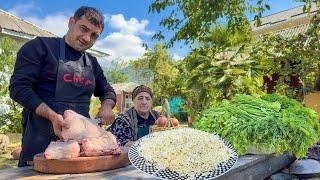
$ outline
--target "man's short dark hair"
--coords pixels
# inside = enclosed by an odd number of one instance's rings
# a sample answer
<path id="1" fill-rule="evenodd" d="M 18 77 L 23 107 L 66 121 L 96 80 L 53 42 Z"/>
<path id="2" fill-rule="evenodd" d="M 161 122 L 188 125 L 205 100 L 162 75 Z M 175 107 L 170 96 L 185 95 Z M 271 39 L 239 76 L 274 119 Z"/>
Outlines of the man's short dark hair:
<path id="1" fill-rule="evenodd" d="M 96 8 L 85 6 L 80 6 L 82 7 L 78 8 L 74 14 L 74 17 L 75 21 L 79 20 L 83 15 L 87 18 L 86 19 L 94 25 L 102 29 L 103 31 L 104 27 L 104 17 Z"/>

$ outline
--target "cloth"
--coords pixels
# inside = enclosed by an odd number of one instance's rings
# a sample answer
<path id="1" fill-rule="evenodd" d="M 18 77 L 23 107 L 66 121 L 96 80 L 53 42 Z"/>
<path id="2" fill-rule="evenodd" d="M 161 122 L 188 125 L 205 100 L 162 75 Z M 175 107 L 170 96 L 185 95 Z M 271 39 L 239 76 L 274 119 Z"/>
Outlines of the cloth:
<path id="1" fill-rule="evenodd" d="M 138 127 L 137 138 L 138 139 L 139 139 L 149 134 L 150 130 L 150 125 L 146 125 L 148 126 Z"/>
<path id="2" fill-rule="evenodd" d="M 62 38 L 60 41 L 60 56 L 57 75 L 55 97 L 55 101 L 58 102 L 62 101 L 63 102 L 77 102 L 87 104 L 89 112 L 89 108 L 90 100 L 95 88 L 95 78 L 93 72 L 92 64 L 86 53 L 82 54 L 78 61 L 71 61 L 65 59 L 65 44 Z"/>
<path id="3" fill-rule="evenodd" d="M 116 118 L 115 122 L 111 125 L 110 130 L 117 137 L 119 141 L 121 146 L 123 146 L 129 141 L 135 141 L 139 139 L 140 137 L 138 139 L 138 132 L 139 128 L 144 128 L 142 127 L 153 125 L 156 119 L 160 116 L 159 112 L 152 110 L 151 109 L 149 117 L 151 115 L 150 119 L 152 119 L 152 122 L 138 125 L 138 120 L 137 113 L 134 107 L 133 107 L 128 110 L 122 113 Z M 147 134 L 142 133 L 145 135 Z"/>
<path id="4" fill-rule="evenodd" d="M 146 119 L 142 117 L 138 114 L 137 113 L 138 124 L 137 124 L 138 126 L 137 139 L 141 139 L 140 138 L 145 136 L 145 135 L 149 134 L 150 128 L 150 126 L 154 124 L 155 122 L 155 120 L 151 114 L 150 112 L 149 115 L 147 119 Z"/>
<path id="5" fill-rule="evenodd" d="M 9 89 L 11 98 L 20 104 L 29 111 L 34 112 L 38 105 L 42 103 L 43 99 L 54 98 L 55 94 L 57 71 L 58 67 L 59 49 L 60 46 L 59 41 L 61 38 L 38 37 L 29 41 L 24 45 L 22 46 L 17 55 L 17 59 L 15 68 L 12 77 L 11 77 Z M 100 101 L 107 99 L 113 99 L 116 103 L 116 95 L 111 85 L 107 81 L 100 66 L 97 61 L 96 58 L 88 54 L 92 64 L 96 86 L 94 90 L 94 95 L 99 97 Z M 65 44 L 66 51 L 65 55 L 66 59 L 73 61 L 77 60 L 81 57 L 82 53 L 75 50 L 66 43 Z"/>
<path id="6" fill-rule="evenodd" d="M 142 85 L 139 85 L 141 86 L 137 86 L 136 89 L 135 87 L 132 93 L 132 100 L 134 100 L 137 95 L 142 92 L 146 92 L 150 94 L 151 98 L 153 98 L 153 94 L 150 88 L 146 86 Z"/>
<path id="7" fill-rule="evenodd" d="M 138 114 L 137 113 L 138 125 L 137 123 L 138 127 L 143 126 L 149 126 L 154 124 L 155 122 L 155 120 L 151 114 L 150 112 L 149 115 L 147 119 L 146 119 L 142 117 Z"/>

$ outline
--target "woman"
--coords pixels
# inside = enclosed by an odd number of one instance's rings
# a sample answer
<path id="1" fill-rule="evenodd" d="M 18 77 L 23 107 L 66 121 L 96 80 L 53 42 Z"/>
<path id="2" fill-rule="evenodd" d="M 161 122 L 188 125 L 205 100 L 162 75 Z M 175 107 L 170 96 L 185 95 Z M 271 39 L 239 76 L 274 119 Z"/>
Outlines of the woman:
<path id="1" fill-rule="evenodd" d="M 159 112 L 152 110 L 151 109 L 153 105 L 153 94 L 150 88 L 142 85 L 136 87 L 133 91 L 132 95 L 132 99 L 135 106 L 120 114 L 116 119 L 110 128 L 111 132 L 117 137 L 119 141 L 121 146 L 130 146 L 137 140 L 145 135 L 149 134 L 149 130 L 150 126 L 154 124 L 156 119 L 160 116 Z"/>

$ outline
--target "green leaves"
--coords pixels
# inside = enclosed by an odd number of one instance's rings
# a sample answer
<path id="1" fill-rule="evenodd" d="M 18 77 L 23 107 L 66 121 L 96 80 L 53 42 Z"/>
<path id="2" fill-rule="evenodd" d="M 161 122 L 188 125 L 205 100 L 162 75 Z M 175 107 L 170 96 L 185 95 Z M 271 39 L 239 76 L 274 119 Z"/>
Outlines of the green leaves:
<path id="1" fill-rule="evenodd" d="M 244 155 L 247 151 L 250 144 L 258 149 L 266 148 L 270 152 L 274 152 L 278 154 L 286 152 L 293 154 L 298 158 L 304 157 L 309 147 L 319 140 L 320 126 L 315 111 L 302 106 L 302 104 L 294 100 L 275 94 L 266 95 L 261 98 L 245 95 L 238 95 L 229 101 L 224 101 L 218 105 L 207 109 L 203 112 L 197 122 L 194 124 L 196 128 L 206 131 L 216 133 L 218 134 L 230 142 L 235 148 L 240 155 Z"/>
<path id="2" fill-rule="evenodd" d="M 316 78 L 320 79 L 319 67 L 320 47 L 319 35 L 316 33 L 320 31 L 319 22 L 319 14 L 316 14 L 312 19 L 306 32 L 293 37 L 285 37 L 278 35 L 266 35 L 261 38 L 256 40 L 252 45 L 252 51 L 250 54 L 251 58 L 258 60 L 265 69 L 265 75 L 270 76 L 274 74 L 278 76 L 277 84 L 275 92 L 279 93 L 302 100 L 306 89 L 311 89 L 315 86 Z M 293 80 L 295 77 L 302 87 L 296 87 L 299 85 L 293 85 Z"/>
<path id="3" fill-rule="evenodd" d="M 151 75 L 152 81 L 149 85 L 151 85 L 156 98 L 167 97 L 173 97 L 178 94 L 181 94 L 181 90 L 180 85 L 182 82 L 177 80 L 178 78 L 178 69 L 174 65 L 172 58 L 166 50 L 161 44 L 156 44 L 153 50 L 149 50 L 141 59 L 132 62 L 132 65 L 137 72 L 143 70 L 148 71 L 153 74 Z M 148 77 L 150 78 L 150 73 Z"/>
<path id="4" fill-rule="evenodd" d="M 9 80 L 14 68 L 17 51 L 17 46 L 13 40 L 5 37 L 2 40 L 0 44 L 1 53 L 0 54 L 0 91 L 1 95 L 0 100 L 0 133 L 15 132 L 22 132 L 21 117 L 21 113 L 22 109 L 20 105 L 13 101 L 9 96 Z"/>
<path id="5" fill-rule="evenodd" d="M 270 9 L 270 7 L 261 0 L 257 1 L 256 4 L 252 1 L 238 0 L 217 1 L 199 0 L 154 0 L 149 9 L 149 13 L 156 13 L 169 12 L 167 16 L 164 16 L 160 23 L 164 28 L 176 32 L 170 39 L 165 46 L 170 48 L 177 41 L 183 41 L 187 44 L 197 41 L 205 36 L 213 26 L 220 23 L 221 19 L 226 18 L 227 26 L 229 30 L 236 31 L 242 31 L 248 28 L 249 24 L 245 13 L 249 10 L 251 13 L 256 14 L 256 20 L 260 19 L 265 9 Z M 153 37 L 158 39 L 163 38 L 161 31 Z"/>
<path id="6" fill-rule="evenodd" d="M 158 79 L 156 88 L 170 87 L 159 91 L 159 93 L 177 95 L 190 98 L 192 111 L 197 113 L 226 98 L 230 99 L 236 94 L 243 94 L 260 95 L 264 93 L 264 77 L 272 77 L 278 75 L 276 87 L 276 92 L 287 96 L 301 99 L 307 88 L 312 89 L 316 78 L 320 79 L 320 69 L 319 59 L 320 55 L 319 46 L 320 21 L 319 14 L 311 21 L 308 31 L 293 38 L 286 38 L 279 36 L 267 35 L 260 39 L 254 39 L 245 14 L 249 12 L 255 15 L 256 24 L 261 24 L 260 18 L 263 12 L 271 8 L 264 0 L 253 1 L 239 0 L 213 1 L 201 0 L 154 0 L 149 9 L 149 13 L 157 13 L 164 15 L 160 25 L 165 28 L 153 37 L 162 40 L 164 30 L 169 30 L 175 33 L 167 42 L 164 47 L 170 47 L 177 41 L 183 41 L 188 45 L 197 45 L 183 61 L 174 65 L 175 72 L 169 76 L 162 75 L 158 69 L 164 69 L 160 67 L 155 67 L 153 62 L 162 62 L 157 57 L 161 57 L 150 52 L 148 56 L 148 63 L 153 71 L 154 80 Z M 291 82 L 296 77 L 303 87 L 295 88 Z M 306 10 L 310 9 L 310 2 L 320 2 L 313 0 L 297 0 L 306 3 Z"/>
<path id="7" fill-rule="evenodd" d="M 250 94 L 254 92 L 259 94 L 260 89 L 262 86 L 262 75 L 263 69 L 259 68 L 259 63 L 248 56 L 248 46 L 242 45 L 234 51 L 224 51 L 218 48 L 199 48 L 193 51 L 185 60 L 187 71 L 190 73 L 190 77 L 186 77 L 187 79 L 188 87 L 198 92 L 200 88 L 204 90 L 208 89 L 207 94 L 210 94 L 210 91 L 221 91 L 223 95 L 215 94 L 217 95 L 206 100 L 210 100 L 204 105 L 206 107 L 211 100 L 218 99 L 230 98 L 237 93 L 246 93 Z"/>
<path id="8" fill-rule="evenodd" d="M 108 67 L 110 68 L 104 70 L 104 73 L 107 78 L 108 82 L 112 84 L 117 83 L 123 83 L 128 82 L 129 78 L 129 74 L 122 68 L 126 67 L 127 64 L 119 59 L 118 59 L 111 62 L 111 67 Z"/>

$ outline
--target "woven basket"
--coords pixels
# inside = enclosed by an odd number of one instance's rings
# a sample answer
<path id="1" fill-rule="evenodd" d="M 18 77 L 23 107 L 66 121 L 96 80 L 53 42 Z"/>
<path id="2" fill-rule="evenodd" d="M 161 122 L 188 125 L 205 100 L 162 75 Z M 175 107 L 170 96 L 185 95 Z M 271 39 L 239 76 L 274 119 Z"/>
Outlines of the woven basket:
<path id="1" fill-rule="evenodd" d="M 163 127 L 159 127 L 156 125 L 150 126 L 149 131 L 150 133 L 160 131 L 162 131 L 174 129 L 182 127 L 188 127 L 188 125 L 179 125 L 175 127 L 173 125 L 172 119 L 170 118 L 171 116 L 169 103 L 167 98 L 165 98 L 162 103 L 162 109 L 161 116 L 164 116 L 167 120 L 166 125 Z"/>
<path id="2" fill-rule="evenodd" d="M 149 128 L 150 133 L 155 132 L 169 130 L 178 128 L 180 127 L 159 127 L 156 125 L 150 126 L 150 130 Z"/>

